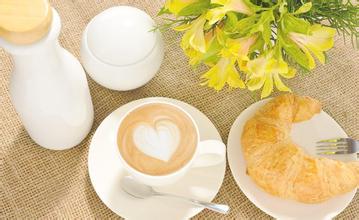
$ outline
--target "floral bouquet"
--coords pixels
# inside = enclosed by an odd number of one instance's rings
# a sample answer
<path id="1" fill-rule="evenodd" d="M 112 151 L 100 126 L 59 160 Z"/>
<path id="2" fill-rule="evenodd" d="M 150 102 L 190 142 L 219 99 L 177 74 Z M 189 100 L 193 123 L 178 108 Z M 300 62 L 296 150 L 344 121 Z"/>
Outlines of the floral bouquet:
<path id="1" fill-rule="evenodd" d="M 324 65 L 326 59 L 325 52 L 332 48 L 334 43 L 334 36 L 337 31 L 345 35 L 350 35 L 354 45 L 358 42 L 359 32 L 359 6 L 349 1 L 342 0 L 212 0 L 167 0 L 158 15 L 171 14 L 176 18 L 164 18 L 165 23 L 157 28 L 162 29 L 172 28 L 177 31 L 184 32 L 181 43 L 181 47 L 189 58 L 189 64 L 196 66 L 202 63 L 209 66 L 209 70 L 201 76 L 203 85 L 206 85 L 218 91 L 225 87 L 247 89 L 251 91 L 260 90 L 262 99 L 268 96 L 273 92 L 274 87 L 281 91 L 292 91 L 283 83 L 282 78 L 289 79 L 295 77 L 298 67 L 308 72 L 316 67 L 316 59 Z"/>

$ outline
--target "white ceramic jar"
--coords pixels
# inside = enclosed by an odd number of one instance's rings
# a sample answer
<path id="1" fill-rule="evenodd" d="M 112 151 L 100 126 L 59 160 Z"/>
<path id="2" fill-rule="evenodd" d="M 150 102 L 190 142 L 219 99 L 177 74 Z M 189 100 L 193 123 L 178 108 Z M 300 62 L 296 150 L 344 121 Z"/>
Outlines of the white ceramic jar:
<path id="1" fill-rule="evenodd" d="M 89 75 L 99 84 L 109 89 L 123 91 L 135 89 L 142 86 L 152 79 L 159 69 L 164 56 L 164 47 L 161 35 L 158 31 L 150 31 L 154 28 L 155 23 L 150 16 L 143 11 L 134 7 L 124 6 L 118 6 L 106 10 L 93 18 L 87 26 L 83 34 L 81 49 L 81 56 L 83 64 Z"/>
<path id="2" fill-rule="evenodd" d="M 14 62 L 14 66 L 10 81 L 10 93 L 12 102 L 25 128 L 31 137 L 35 142 L 43 147 L 54 150 L 61 150 L 68 149 L 77 145 L 86 137 L 92 126 L 94 114 L 93 107 L 85 72 L 77 59 L 65 49 L 61 47 L 58 41 L 58 37 L 61 29 L 61 22 L 58 13 L 53 9 L 53 17 L 50 30 L 47 35 L 40 40 L 34 43 L 26 45 L 17 45 L 6 41 L 0 38 L 0 47 L 2 47 L 11 54 Z"/>

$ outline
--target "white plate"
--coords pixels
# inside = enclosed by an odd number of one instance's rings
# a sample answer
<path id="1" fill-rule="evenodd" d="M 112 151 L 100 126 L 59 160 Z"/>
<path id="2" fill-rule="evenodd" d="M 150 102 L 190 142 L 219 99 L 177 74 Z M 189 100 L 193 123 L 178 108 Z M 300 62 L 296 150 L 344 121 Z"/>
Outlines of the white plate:
<path id="1" fill-rule="evenodd" d="M 269 100 L 262 100 L 252 105 L 240 114 L 234 123 L 229 133 L 227 151 L 229 165 L 233 175 L 238 185 L 242 191 L 248 198 L 254 204 L 263 211 L 272 216 L 279 219 L 330 219 L 338 214 L 350 203 L 356 192 L 356 190 L 336 197 L 320 204 L 305 204 L 294 201 L 282 199 L 271 195 L 265 192 L 258 187 L 246 173 L 246 162 L 242 154 L 241 145 L 240 140 L 244 124 L 259 108 L 265 104 Z M 348 137 L 343 130 L 328 114 L 322 111 L 321 113 L 313 117 L 311 120 L 294 124 L 291 135 L 292 134 L 293 141 L 301 146 L 311 155 L 315 155 L 315 143 L 319 140 L 337 137 Z M 345 161 L 356 160 L 356 155 L 338 155 L 329 157 Z"/>
<path id="2" fill-rule="evenodd" d="M 203 208 L 195 207 L 186 203 L 171 199 L 156 197 L 145 199 L 136 199 L 130 196 L 121 190 L 120 184 L 120 180 L 122 176 L 126 175 L 118 158 L 118 152 L 117 148 L 113 142 L 118 122 L 123 114 L 136 105 L 146 102 L 156 100 L 165 100 L 177 104 L 187 110 L 198 124 L 200 135 L 202 140 L 209 139 L 214 139 L 221 140 L 220 135 L 214 125 L 204 114 L 194 107 L 183 102 L 167 98 L 148 98 L 140 100 L 134 101 L 122 106 L 109 115 L 101 124 L 96 131 L 92 139 L 89 149 L 88 164 L 89 174 L 93 187 L 103 203 L 115 213 L 127 219 L 165 220 L 188 219 L 199 213 Z M 203 168 L 195 168 L 191 170 L 178 183 L 165 187 L 155 188 L 160 191 L 198 199 L 209 202 L 213 200 L 222 184 L 225 172 L 226 162 L 215 166 Z"/>

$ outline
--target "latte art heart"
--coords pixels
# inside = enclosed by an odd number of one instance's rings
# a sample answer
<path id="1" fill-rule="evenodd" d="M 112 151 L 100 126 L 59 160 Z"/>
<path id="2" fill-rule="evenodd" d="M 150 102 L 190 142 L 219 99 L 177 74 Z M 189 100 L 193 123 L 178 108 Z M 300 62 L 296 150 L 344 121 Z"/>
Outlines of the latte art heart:
<path id="1" fill-rule="evenodd" d="M 155 127 L 144 123 L 138 125 L 134 130 L 133 136 L 133 140 L 136 146 L 140 151 L 149 156 L 166 162 L 170 160 L 172 156 L 176 151 L 178 147 L 180 140 L 180 132 L 177 125 L 168 120 L 162 120 L 155 123 Z"/>
<path id="2" fill-rule="evenodd" d="M 172 105 L 161 103 L 153 103 L 144 105 L 133 110 L 123 119 L 118 130 L 117 143 L 121 155 L 128 165 L 142 173 L 150 175 L 166 175 L 174 172 L 180 169 L 184 166 L 192 159 L 195 152 L 198 140 L 197 131 L 195 125 L 190 117 L 180 109 Z"/>

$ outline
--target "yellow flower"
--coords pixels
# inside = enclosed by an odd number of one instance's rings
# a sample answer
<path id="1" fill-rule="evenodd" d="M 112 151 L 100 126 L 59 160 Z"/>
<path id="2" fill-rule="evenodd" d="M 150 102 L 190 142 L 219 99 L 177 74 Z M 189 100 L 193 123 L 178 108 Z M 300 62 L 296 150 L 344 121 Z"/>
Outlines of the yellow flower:
<path id="1" fill-rule="evenodd" d="M 228 50 L 232 55 L 232 56 L 236 57 L 240 70 L 244 71 L 248 68 L 247 67 L 246 65 L 249 60 L 248 54 L 249 54 L 250 49 L 254 44 L 256 41 L 258 37 L 257 35 L 251 35 L 253 36 L 239 38 L 235 39 L 227 39 L 226 44 L 226 48 L 227 46 Z"/>
<path id="2" fill-rule="evenodd" d="M 204 31 L 203 29 L 206 22 L 206 20 L 204 16 L 200 16 L 200 17 L 193 21 L 186 32 L 182 37 L 181 46 L 183 50 L 187 50 L 187 49 L 191 48 L 202 53 L 205 53 L 206 49 L 206 45 L 205 40 Z"/>
<path id="3" fill-rule="evenodd" d="M 218 62 L 217 64 L 212 67 L 209 71 L 200 77 L 206 81 L 201 85 L 206 85 L 209 87 L 213 88 L 218 91 L 222 89 L 227 83 L 229 87 L 234 88 L 245 88 L 245 85 L 236 69 L 235 64 L 236 60 L 226 57 L 222 57 Z"/>
<path id="4" fill-rule="evenodd" d="M 257 90 L 262 88 L 261 98 L 267 97 L 272 93 L 273 89 L 273 81 L 278 90 L 283 91 L 292 91 L 281 81 L 280 76 L 287 78 L 293 78 L 295 75 L 295 69 L 289 68 L 287 63 L 285 62 L 280 53 L 276 58 L 273 51 L 272 51 L 266 55 L 264 55 L 253 60 L 250 60 L 247 64 L 247 68 L 248 80 L 247 85 L 248 89 L 252 91 Z"/>
<path id="5" fill-rule="evenodd" d="M 189 60 L 189 64 L 193 66 L 197 65 L 201 62 L 203 55 L 204 54 L 191 48 L 187 48 L 189 49 L 184 50 L 185 54 L 188 56 Z"/>
<path id="6" fill-rule="evenodd" d="M 208 72 L 202 75 L 202 79 L 206 79 L 203 85 L 206 85 L 218 91 L 222 89 L 227 83 L 230 88 L 245 88 L 245 84 L 241 78 L 239 73 L 236 68 L 236 63 L 243 66 L 243 70 L 246 65 L 246 63 L 249 59 L 248 55 L 251 47 L 257 40 L 257 35 L 252 35 L 252 36 L 234 39 L 229 38 L 223 31 L 223 30 L 217 27 L 215 30 L 215 35 L 212 35 L 212 40 L 215 39 L 220 44 L 222 48 L 218 54 L 220 57 L 219 61 L 214 65 L 211 68 Z"/>
<path id="7" fill-rule="evenodd" d="M 336 31 L 332 28 L 326 27 L 317 24 L 310 27 L 310 35 L 302 34 L 303 33 L 290 32 L 288 35 L 290 39 L 298 45 L 305 54 L 308 60 L 308 64 L 309 69 L 315 68 L 315 63 L 314 59 L 311 54 L 312 53 L 317 57 L 319 61 L 323 64 L 325 63 L 325 56 L 323 52 L 327 51 L 333 47 L 334 43 L 334 36 Z"/>
<path id="8" fill-rule="evenodd" d="M 223 18 L 227 13 L 231 11 L 238 12 L 243 14 L 250 15 L 254 13 L 254 12 L 248 5 L 245 1 L 246 0 L 211 0 L 211 3 L 214 4 L 222 5 L 221 7 L 217 7 L 209 10 L 206 15 L 207 20 L 208 20 L 210 25 L 212 25 Z"/>
<path id="9" fill-rule="evenodd" d="M 189 57 L 190 61 L 189 60 L 190 65 L 194 66 L 199 64 L 202 60 L 205 53 L 203 53 L 194 49 L 191 47 L 188 48 L 184 50 L 185 54 Z M 212 43 L 215 38 L 213 32 L 207 32 L 205 35 L 206 52 L 207 52 L 207 47 Z M 210 63 L 205 63 L 208 65 L 210 65 Z"/>
<path id="10" fill-rule="evenodd" d="M 165 8 L 169 10 L 169 11 L 175 15 L 179 15 L 177 14 L 184 8 L 189 5 L 199 1 L 200 0 L 167 0 L 165 3 Z"/>

